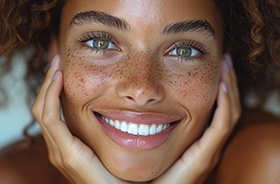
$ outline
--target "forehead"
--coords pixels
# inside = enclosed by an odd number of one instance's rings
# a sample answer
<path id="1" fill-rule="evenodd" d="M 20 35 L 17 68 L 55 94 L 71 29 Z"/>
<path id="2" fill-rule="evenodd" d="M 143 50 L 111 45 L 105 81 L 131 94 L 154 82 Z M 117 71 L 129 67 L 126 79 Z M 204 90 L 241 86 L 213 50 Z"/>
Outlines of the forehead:
<path id="1" fill-rule="evenodd" d="M 145 29 L 150 31 L 158 29 L 162 29 L 167 25 L 173 24 L 175 22 L 190 20 L 207 20 L 214 29 L 217 35 L 222 35 L 222 22 L 214 0 L 144 0 L 68 0 L 63 7 L 61 21 L 61 33 L 67 33 L 67 32 L 71 26 L 70 25 L 76 15 L 82 12 L 93 11 L 103 12 L 109 15 L 111 15 L 127 22 L 129 26 L 138 32 Z"/>
<path id="2" fill-rule="evenodd" d="M 143 22 L 147 23 L 163 21 L 167 23 L 169 22 L 188 19 L 200 19 L 207 20 L 214 26 L 218 26 L 221 24 L 218 11 L 216 8 L 215 2 L 212 0 L 146 0 L 68 0 L 64 6 L 62 15 L 62 19 L 64 23 L 69 24 L 74 15 L 81 12 L 93 10 L 104 12 L 114 16 L 119 17 L 131 23 L 129 24 L 136 24 L 139 22 Z"/>

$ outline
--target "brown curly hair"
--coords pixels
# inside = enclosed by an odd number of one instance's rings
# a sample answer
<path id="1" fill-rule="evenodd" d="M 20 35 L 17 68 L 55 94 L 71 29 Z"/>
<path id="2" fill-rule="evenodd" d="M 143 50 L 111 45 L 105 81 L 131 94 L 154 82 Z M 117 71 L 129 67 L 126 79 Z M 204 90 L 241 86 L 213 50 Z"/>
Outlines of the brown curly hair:
<path id="1" fill-rule="evenodd" d="M 239 79 L 239 85 L 242 103 L 249 91 L 253 91 L 259 95 L 260 102 L 266 99 L 268 94 L 267 91 L 275 90 L 279 91 L 280 87 L 280 0 L 267 0 L 263 1 L 257 0 L 216 0 L 217 5 L 224 21 L 224 50 L 230 50 L 234 61 L 234 65 Z M 26 80 L 31 90 L 35 92 L 39 85 L 42 81 L 47 64 L 47 59 L 46 55 L 51 38 L 58 33 L 60 12 L 61 8 L 64 3 L 64 0 L 1 0 L 0 5 L 0 30 L 1 34 L 0 41 L 0 54 L 6 56 L 1 62 L 0 78 L 10 70 L 11 58 L 16 51 L 28 48 L 33 48 L 33 53 L 27 61 L 27 67 Z"/>
<path id="2" fill-rule="evenodd" d="M 226 3 L 223 9 L 223 16 L 225 24 L 226 40 L 229 45 L 238 77 L 239 79 L 239 85 L 242 102 L 243 102 L 249 92 L 253 92 L 258 95 L 259 105 L 261 106 L 268 96 L 270 91 L 275 90 L 279 95 L 280 83 L 280 1 L 276 0 L 267 0 L 263 1 L 257 0 L 232 0 Z"/>
<path id="3" fill-rule="evenodd" d="M 26 80 L 31 92 L 35 95 L 36 91 L 41 83 L 44 76 L 44 72 L 48 63 L 47 60 L 47 52 L 51 37 L 58 33 L 59 21 L 59 14 L 64 1 L 58 0 L 12 0 L 14 1 L 4 0 L 0 2 L 0 46 L 0 55 L 2 55 L 0 75 L 0 79 L 5 75 L 11 70 L 12 57 L 17 52 L 26 52 L 27 48 L 31 49 L 33 51 L 27 60 L 26 66 L 27 64 Z M 0 93 L 3 97 L 0 103 L 5 104 L 7 100 L 3 86 L 0 81 Z"/>

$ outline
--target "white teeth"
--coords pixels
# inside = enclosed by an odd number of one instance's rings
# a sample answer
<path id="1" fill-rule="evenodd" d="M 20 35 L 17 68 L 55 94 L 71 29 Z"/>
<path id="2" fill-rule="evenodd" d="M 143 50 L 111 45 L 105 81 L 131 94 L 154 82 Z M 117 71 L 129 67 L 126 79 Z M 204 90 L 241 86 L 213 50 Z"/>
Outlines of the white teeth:
<path id="1" fill-rule="evenodd" d="M 156 132 L 157 128 L 155 124 L 154 124 L 150 127 L 149 134 L 152 135 L 156 134 Z"/>
<path id="2" fill-rule="evenodd" d="M 117 120 L 116 122 L 115 120 L 114 127 L 119 130 L 121 125 L 120 126 L 120 122 Z"/>
<path id="3" fill-rule="evenodd" d="M 137 124 L 129 123 L 128 126 L 127 133 L 135 135 L 139 134 L 138 133 L 138 125 Z"/>
<path id="4" fill-rule="evenodd" d="M 139 131 L 138 129 L 139 135 L 141 135 L 145 136 L 149 135 L 149 125 L 140 124 L 139 127 Z"/>
<path id="5" fill-rule="evenodd" d="M 121 124 L 121 129 L 120 130 L 124 132 L 127 132 L 128 127 L 126 122 L 123 121 Z"/>
<path id="6" fill-rule="evenodd" d="M 115 125 L 113 120 L 110 120 L 108 121 L 107 117 L 105 121 L 108 122 L 109 122 L 110 125 L 113 126 Z"/>
<path id="7" fill-rule="evenodd" d="M 134 135 L 139 135 L 143 136 L 154 135 L 163 131 L 169 128 L 170 126 L 170 124 L 165 125 L 159 124 L 150 124 L 152 125 L 144 124 L 140 124 L 140 125 L 133 123 L 132 122 L 128 123 L 124 121 L 114 120 L 109 119 L 102 116 L 102 118 L 105 122 L 119 130 L 126 133 Z"/>
<path id="8" fill-rule="evenodd" d="M 163 129 L 162 130 L 163 125 L 159 125 L 156 130 L 156 133 L 158 133 L 162 131 Z"/>

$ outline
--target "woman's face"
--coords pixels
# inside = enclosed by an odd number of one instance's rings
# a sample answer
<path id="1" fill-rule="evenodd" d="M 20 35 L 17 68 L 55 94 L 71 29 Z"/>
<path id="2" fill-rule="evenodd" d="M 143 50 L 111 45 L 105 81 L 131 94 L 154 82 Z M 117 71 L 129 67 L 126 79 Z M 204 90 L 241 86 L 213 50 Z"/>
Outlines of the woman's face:
<path id="1" fill-rule="evenodd" d="M 150 180 L 160 175 L 177 160 L 180 156 L 202 133 L 210 119 L 217 94 L 220 72 L 222 41 L 222 24 L 217 10 L 214 1 L 204 0 L 104 0 L 69 0 L 63 7 L 60 30 L 59 45 L 64 76 L 64 89 L 62 93 L 62 103 L 66 121 L 71 131 L 92 149 L 107 169 L 116 176 L 123 179 L 133 181 L 145 181 Z"/>

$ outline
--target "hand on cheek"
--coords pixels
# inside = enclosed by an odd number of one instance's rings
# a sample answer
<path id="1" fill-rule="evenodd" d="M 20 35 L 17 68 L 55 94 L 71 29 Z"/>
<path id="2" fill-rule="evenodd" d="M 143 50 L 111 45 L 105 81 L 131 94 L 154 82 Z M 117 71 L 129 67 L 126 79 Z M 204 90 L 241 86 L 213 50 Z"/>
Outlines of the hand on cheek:
<path id="1" fill-rule="evenodd" d="M 59 68 L 60 64 L 60 60 L 59 56 L 55 56 L 51 66 L 48 71 L 44 82 L 34 103 L 32 111 L 40 126 L 48 148 L 49 156 L 51 162 L 67 179 L 73 183 L 80 184 L 98 183 L 102 184 L 117 183 L 125 183 L 116 178 L 108 172 L 90 148 L 77 138 L 72 135 L 65 123 L 61 120 L 60 113 L 60 93 L 63 87 L 63 75 Z"/>
<path id="2" fill-rule="evenodd" d="M 208 175 L 218 162 L 221 152 L 223 146 L 226 140 L 231 133 L 235 126 L 239 118 L 241 111 L 239 96 L 235 72 L 234 72 L 232 63 L 230 55 L 225 55 L 223 63 L 223 69 L 220 83 L 219 88 L 217 100 L 217 107 L 215 111 L 213 119 L 210 125 L 204 133 L 200 139 L 193 143 L 193 145 L 187 149 L 180 159 L 168 170 L 156 180 L 153 182 L 158 184 L 173 183 L 194 183 L 198 184 L 200 183 L 204 183 Z"/>
<path id="3" fill-rule="evenodd" d="M 73 136 L 65 124 L 61 119 L 60 114 L 60 93 L 63 87 L 63 75 L 59 68 L 60 65 L 59 56 L 56 56 L 50 68 L 47 73 L 46 78 L 35 101 L 33 108 L 33 112 L 35 117 L 39 123 L 49 151 L 49 158 L 53 165 L 57 168 L 73 183 L 81 184 L 96 183 L 104 184 L 115 183 L 128 183 L 118 179 L 109 173 L 89 147 L 88 147 L 76 137 Z M 218 162 L 222 148 L 226 140 L 232 131 L 240 115 L 240 108 L 238 91 L 235 73 L 232 66 L 230 56 L 226 55 L 224 60 L 222 78 L 220 83 L 217 101 L 217 105 L 212 122 L 201 138 L 192 145 L 173 166 L 151 183 L 158 183 L 162 184 L 169 183 L 203 183 L 207 176 Z"/>

